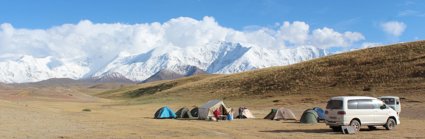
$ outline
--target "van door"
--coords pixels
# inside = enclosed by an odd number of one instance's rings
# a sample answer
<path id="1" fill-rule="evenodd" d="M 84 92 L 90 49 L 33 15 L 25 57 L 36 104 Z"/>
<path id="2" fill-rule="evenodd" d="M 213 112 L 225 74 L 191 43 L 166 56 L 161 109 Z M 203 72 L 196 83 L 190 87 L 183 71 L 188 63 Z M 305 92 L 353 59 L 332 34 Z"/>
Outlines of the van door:
<path id="1" fill-rule="evenodd" d="M 343 111 L 343 100 L 331 100 L 329 101 L 328 102 L 326 108 L 325 118 L 327 121 L 335 123 L 336 122 L 342 122 L 343 120 L 343 115 L 337 113 Z"/>
<path id="2" fill-rule="evenodd" d="M 374 107 L 371 99 L 360 99 L 356 100 L 351 100 L 349 101 L 357 102 L 357 106 L 353 111 L 361 121 L 362 124 L 366 125 L 375 123 L 374 120 L 375 120 Z"/>
<path id="3" fill-rule="evenodd" d="M 381 106 L 386 105 L 381 101 L 376 100 L 373 102 L 374 104 L 375 118 L 374 123 L 377 124 L 382 125 L 380 124 L 385 124 L 389 116 L 389 111 L 392 109 L 387 106 L 386 107 L 382 109 Z"/>
<path id="4" fill-rule="evenodd" d="M 397 98 L 396 101 L 395 109 L 398 115 L 400 114 L 401 110 L 401 104 L 400 99 Z"/>

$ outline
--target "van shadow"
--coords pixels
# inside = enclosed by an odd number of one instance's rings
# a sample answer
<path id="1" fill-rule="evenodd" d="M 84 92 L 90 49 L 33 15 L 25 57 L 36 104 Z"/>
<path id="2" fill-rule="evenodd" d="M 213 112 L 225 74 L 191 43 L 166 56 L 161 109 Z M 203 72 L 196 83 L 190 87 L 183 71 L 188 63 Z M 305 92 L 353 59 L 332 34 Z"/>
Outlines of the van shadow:
<path id="1" fill-rule="evenodd" d="M 333 132 L 332 130 L 328 129 L 290 129 L 286 130 L 274 130 L 258 131 L 261 132 L 278 133 L 293 133 L 297 132 L 310 133 L 332 133 L 330 134 L 335 133 L 339 133 L 337 132 Z"/>
<path id="2" fill-rule="evenodd" d="M 287 130 L 272 130 L 258 131 L 261 132 L 278 133 L 301 133 L 299 132 L 304 133 L 319 133 L 336 134 L 340 134 L 343 132 L 337 132 L 333 131 L 330 129 L 289 129 Z M 380 129 L 370 130 L 366 128 L 367 129 L 362 129 L 359 131 L 364 132 L 369 132 L 385 130 L 386 129 Z"/>

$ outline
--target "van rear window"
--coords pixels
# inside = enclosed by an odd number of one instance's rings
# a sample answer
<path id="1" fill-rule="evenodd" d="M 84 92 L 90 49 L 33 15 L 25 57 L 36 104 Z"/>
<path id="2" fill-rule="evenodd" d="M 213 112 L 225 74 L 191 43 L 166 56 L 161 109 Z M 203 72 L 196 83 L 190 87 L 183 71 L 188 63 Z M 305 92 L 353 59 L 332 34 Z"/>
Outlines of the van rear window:
<path id="1" fill-rule="evenodd" d="M 328 101 L 326 108 L 327 109 L 342 109 L 343 107 L 343 101 L 341 100 L 332 100 Z"/>

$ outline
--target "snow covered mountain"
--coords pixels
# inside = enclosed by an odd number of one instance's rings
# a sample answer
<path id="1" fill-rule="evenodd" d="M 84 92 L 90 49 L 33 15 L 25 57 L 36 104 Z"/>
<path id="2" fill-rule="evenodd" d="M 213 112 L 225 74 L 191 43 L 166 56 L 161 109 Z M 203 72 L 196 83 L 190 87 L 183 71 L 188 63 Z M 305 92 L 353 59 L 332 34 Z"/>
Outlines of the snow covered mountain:
<path id="1" fill-rule="evenodd" d="M 314 47 L 300 47 L 284 49 L 271 49 L 243 44 L 227 42 L 206 43 L 207 46 L 191 47 L 157 47 L 145 53 L 133 55 L 121 53 L 108 63 L 102 67 L 91 65 L 92 63 L 83 58 L 77 59 L 55 59 L 51 57 L 38 58 L 31 56 L 24 56 L 14 59 L 0 60 L 0 82 L 9 83 L 35 82 L 52 78 L 91 79 L 107 80 L 109 81 L 118 78 L 118 80 L 130 80 L 140 82 L 145 80 L 161 71 L 168 71 L 182 75 L 190 75 L 193 71 L 193 67 L 208 73 L 218 73 L 225 74 L 241 72 L 249 70 L 273 66 L 287 65 L 328 55 L 325 50 Z M 95 69 L 90 67 L 97 67 Z"/>
<path id="2" fill-rule="evenodd" d="M 65 78 L 78 79 L 82 77 L 85 73 L 89 71 L 88 67 L 82 63 L 76 63 L 75 61 L 61 60 L 53 59 L 52 57 L 38 58 L 31 56 L 26 55 L 16 59 L 12 59 L 0 61 L 0 82 L 7 83 L 16 83 L 31 82 L 35 82 L 45 80 L 52 78 Z"/>

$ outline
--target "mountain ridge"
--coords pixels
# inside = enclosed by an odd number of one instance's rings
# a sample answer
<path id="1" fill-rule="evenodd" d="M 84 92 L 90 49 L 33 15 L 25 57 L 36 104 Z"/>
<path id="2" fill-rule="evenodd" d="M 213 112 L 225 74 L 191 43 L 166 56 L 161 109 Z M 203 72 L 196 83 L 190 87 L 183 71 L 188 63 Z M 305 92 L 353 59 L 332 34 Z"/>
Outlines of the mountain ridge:
<path id="1" fill-rule="evenodd" d="M 200 70 L 210 74 L 223 74 L 236 73 L 256 69 L 274 66 L 288 65 L 328 55 L 325 50 L 314 47 L 302 47 L 282 49 L 275 49 L 252 46 L 248 44 L 244 44 L 228 42 L 216 42 L 197 47 L 174 47 L 170 46 L 165 48 L 160 47 L 154 48 L 144 53 L 136 54 L 120 54 L 107 63 L 96 63 L 94 59 L 88 59 L 83 57 L 77 58 L 67 58 L 61 59 L 50 57 L 38 57 L 25 55 L 17 59 L 9 59 L 0 61 L 0 82 L 7 83 L 17 83 L 36 82 L 54 78 L 68 78 L 76 80 L 92 79 L 105 80 L 117 80 L 137 82 L 142 82 L 153 76 L 159 72 L 165 70 L 186 76 L 188 67 L 193 66 Z"/>
<path id="2" fill-rule="evenodd" d="M 330 96 L 339 95 L 364 95 L 373 96 L 377 94 L 388 95 L 396 95 L 405 96 L 410 94 L 421 93 L 425 90 L 425 41 L 415 41 L 417 42 L 402 43 L 353 51 L 324 57 L 286 66 L 279 66 L 253 70 L 234 74 L 226 75 L 196 76 L 168 81 L 162 81 L 145 84 L 141 84 L 125 89 L 112 91 L 98 95 L 102 97 L 113 98 L 127 97 L 126 93 L 141 91 L 145 88 L 153 88 L 167 86 L 172 87 L 158 89 L 146 98 L 160 97 L 164 95 L 182 96 L 195 95 L 200 98 L 210 99 L 214 98 L 249 97 L 257 96 L 264 97 L 290 94 Z M 136 94 L 144 94 L 143 91 Z"/>

